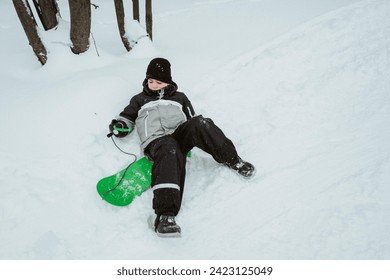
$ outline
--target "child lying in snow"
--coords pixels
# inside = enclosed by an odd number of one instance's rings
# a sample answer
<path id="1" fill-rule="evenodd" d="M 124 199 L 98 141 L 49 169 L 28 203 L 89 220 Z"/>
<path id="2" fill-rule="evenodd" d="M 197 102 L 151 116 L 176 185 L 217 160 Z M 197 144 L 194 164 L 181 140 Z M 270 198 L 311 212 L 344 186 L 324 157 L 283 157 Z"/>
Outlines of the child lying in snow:
<path id="1" fill-rule="evenodd" d="M 180 208 L 184 189 L 186 157 L 188 153 L 193 147 L 197 147 L 208 153 L 217 161 L 236 171 L 244 177 L 250 177 L 254 175 L 255 169 L 253 165 L 241 159 L 238 155 L 234 145 L 214 123 L 213 121 L 200 115 L 196 116 L 190 101 L 184 93 L 177 91 L 177 84 L 171 79 L 171 66 L 169 61 L 163 58 L 154 58 L 147 67 L 146 77 L 143 83 L 143 91 L 132 97 L 128 106 L 120 113 L 119 118 L 112 121 L 109 127 L 111 132 L 117 137 L 124 137 L 136 127 L 141 143 L 141 147 L 148 158 L 153 161 L 151 186 L 153 190 L 153 208 L 157 216 L 155 222 L 155 230 L 159 236 L 180 236 L 182 230 L 175 222 L 175 217 L 178 213 Z"/>

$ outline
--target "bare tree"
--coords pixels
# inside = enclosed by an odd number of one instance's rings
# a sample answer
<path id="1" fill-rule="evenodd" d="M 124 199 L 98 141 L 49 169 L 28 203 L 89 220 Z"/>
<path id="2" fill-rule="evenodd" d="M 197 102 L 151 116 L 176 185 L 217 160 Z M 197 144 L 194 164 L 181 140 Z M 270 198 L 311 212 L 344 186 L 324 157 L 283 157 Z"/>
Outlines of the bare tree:
<path id="1" fill-rule="evenodd" d="M 57 0 L 12 0 L 16 11 L 30 44 L 32 48 L 42 65 L 46 63 L 47 59 L 47 51 L 41 40 L 39 33 L 39 29 L 28 1 L 33 1 L 35 8 L 45 30 L 50 30 L 58 25 L 58 19 L 61 15 L 57 4 Z M 91 0 L 68 0 L 70 12 L 70 37 L 72 45 L 71 49 L 73 53 L 78 54 L 85 52 L 89 49 L 89 40 L 91 32 Z M 118 27 L 122 41 L 127 51 L 132 49 L 126 33 L 125 24 L 125 17 L 123 0 L 114 0 L 117 19 Z M 152 40 L 152 29 L 153 25 L 152 18 L 152 0 L 145 0 L 146 20 L 146 30 L 149 36 Z M 132 0 L 133 6 L 133 19 L 140 22 L 139 0 Z"/>
<path id="2" fill-rule="evenodd" d="M 12 0 L 16 11 L 25 32 L 29 42 L 33 50 L 41 64 L 44 65 L 47 60 L 47 52 L 39 36 L 37 28 L 37 24 L 34 17 L 30 6 L 27 0 Z"/>
<path id="3" fill-rule="evenodd" d="M 146 4 L 145 8 L 146 12 L 146 29 L 147 33 L 149 36 L 152 41 L 153 36 L 152 31 L 153 22 L 152 21 L 152 0 L 146 0 Z"/>
<path id="4" fill-rule="evenodd" d="M 116 13 L 118 26 L 120 34 L 121 39 L 123 43 L 123 44 L 127 51 L 131 51 L 132 48 L 131 48 L 130 44 L 126 35 L 125 24 L 125 15 L 124 11 L 123 0 L 114 0 Z"/>
<path id="5" fill-rule="evenodd" d="M 140 21 L 139 5 L 139 0 L 132 0 L 133 6 L 133 19 L 138 21 L 139 23 Z"/>
<path id="6" fill-rule="evenodd" d="M 70 37 L 72 44 L 71 48 L 73 53 L 78 54 L 82 53 L 88 50 L 89 46 L 89 38 L 91 27 L 91 5 L 90 0 L 69 0 L 70 14 L 71 25 L 70 28 Z"/>
<path id="7" fill-rule="evenodd" d="M 39 17 L 45 30 L 49 30 L 57 26 L 58 24 L 57 16 L 58 12 L 57 7 L 55 0 L 33 0 L 34 5 L 37 11 Z"/>

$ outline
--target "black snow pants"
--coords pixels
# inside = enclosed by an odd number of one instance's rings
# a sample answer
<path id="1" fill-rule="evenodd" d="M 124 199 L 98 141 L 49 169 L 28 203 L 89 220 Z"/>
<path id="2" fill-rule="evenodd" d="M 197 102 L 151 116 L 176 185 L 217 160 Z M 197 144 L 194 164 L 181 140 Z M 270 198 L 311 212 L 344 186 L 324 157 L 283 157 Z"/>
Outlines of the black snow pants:
<path id="1" fill-rule="evenodd" d="M 210 154 L 217 162 L 222 163 L 228 166 L 237 162 L 238 158 L 237 152 L 231 140 L 227 138 L 219 127 L 217 127 L 211 119 L 205 118 L 200 115 L 190 119 L 178 126 L 174 133 L 170 135 L 163 136 L 151 142 L 145 149 L 145 154 L 153 161 L 152 174 L 152 187 L 154 196 L 153 201 L 153 207 L 157 215 L 177 215 L 181 205 L 184 188 L 185 176 L 186 171 L 185 169 L 187 153 L 195 146 Z"/>

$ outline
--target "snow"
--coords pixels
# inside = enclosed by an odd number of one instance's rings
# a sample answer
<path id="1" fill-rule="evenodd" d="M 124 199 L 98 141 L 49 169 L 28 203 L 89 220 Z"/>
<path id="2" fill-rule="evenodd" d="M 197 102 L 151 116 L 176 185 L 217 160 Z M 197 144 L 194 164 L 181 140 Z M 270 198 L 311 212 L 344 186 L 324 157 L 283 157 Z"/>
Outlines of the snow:
<path id="1" fill-rule="evenodd" d="M 0 157 L 0 259 L 390 259 L 390 148 L 390 18 L 390 2 L 386 0 L 298 0 L 188 1 L 178 0 L 154 1 L 154 42 L 144 37 L 143 22 L 139 25 L 128 18 L 127 29 L 129 38 L 140 38 L 131 53 L 126 53 L 119 36 L 112 1 L 94 0 L 100 8 L 92 10 L 92 31 L 97 47 L 92 41 L 88 52 L 77 57 L 70 52 L 68 7 L 66 1 L 59 1 L 62 19 L 57 30 L 39 31 L 48 51 L 48 63 L 42 68 L 33 53 L 10 1 L 0 2 L 0 122 L 1 134 Z M 123 168 L 131 161 L 130 157 L 119 152 L 106 137 L 108 124 L 123 108 L 131 97 L 140 91 L 148 62 L 155 56 L 167 57 L 172 63 L 173 78 L 192 101 L 197 113 L 212 118 L 235 144 L 241 156 L 257 166 L 257 176 L 251 180 L 245 180 L 212 160 L 210 156 L 196 148 L 189 160 L 183 206 L 176 220 L 184 232 L 181 239 L 158 238 L 149 226 L 154 214 L 151 206 L 152 194 L 149 190 L 127 207 L 114 207 L 101 200 L 95 189 L 98 180 Z M 138 137 L 134 134 L 117 142 L 123 149 L 141 155 Z"/>

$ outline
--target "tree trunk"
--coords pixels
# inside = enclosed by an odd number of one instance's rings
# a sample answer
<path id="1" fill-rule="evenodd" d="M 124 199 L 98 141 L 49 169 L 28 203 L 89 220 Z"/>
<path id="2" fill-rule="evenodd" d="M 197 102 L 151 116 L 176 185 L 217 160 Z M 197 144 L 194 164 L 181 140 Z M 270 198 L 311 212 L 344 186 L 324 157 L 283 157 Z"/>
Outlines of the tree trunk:
<path id="1" fill-rule="evenodd" d="M 49 30 L 57 26 L 58 24 L 57 15 L 58 11 L 57 10 L 57 6 L 55 2 L 55 0 L 34 0 L 34 2 L 37 2 L 39 8 L 39 12 L 37 8 L 37 11 L 40 16 L 41 21 L 43 26 L 45 30 Z"/>
<path id="2" fill-rule="evenodd" d="M 25 32 L 27 36 L 29 42 L 33 50 L 41 64 L 44 65 L 47 60 L 47 53 L 45 48 L 38 33 L 37 26 L 36 22 L 34 17 L 30 6 L 27 0 L 13 0 L 13 3 L 18 16 Z"/>
<path id="3" fill-rule="evenodd" d="M 117 19 L 118 27 L 120 34 L 120 36 L 124 46 L 128 52 L 132 49 L 129 42 L 127 36 L 126 38 L 125 21 L 125 15 L 124 11 L 123 0 L 114 0 L 116 13 Z"/>
<path id="4" fill-rule="evenodd" d="M 39 18 L 41 22 L 43 22 L 42 15 L 38 2 L 38 0 L 33 0 L 33 3 Z"/>
<path id="5" fill-rule="evenodd" d="M 147 33 L 149 36 L 152 41 L 153 36 L 152 31 L 153 22 L 152 24 L 152 0 L 146 0 L 146 8 L 145 6 L 146 14 L 146 29 Z"/>
<path id="6" fill-rule="evenodd" d="M 139 5 L 139 0 L 132 0 L 133 6 L 133 19 L 138 21 L 139 23 L 140 21 Z"/>
<path id="7" fill-rule="evenodd" d="M 72 44 L 71 49 L 73 53 L 78 54 L 82 53 L 88 50 L 89 46 L 89 38 L 91 26 L 91 5 L 90 0 L 69 0 L 70 14 L 71 25 L 70 30 L 70 37 Z"/>

